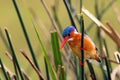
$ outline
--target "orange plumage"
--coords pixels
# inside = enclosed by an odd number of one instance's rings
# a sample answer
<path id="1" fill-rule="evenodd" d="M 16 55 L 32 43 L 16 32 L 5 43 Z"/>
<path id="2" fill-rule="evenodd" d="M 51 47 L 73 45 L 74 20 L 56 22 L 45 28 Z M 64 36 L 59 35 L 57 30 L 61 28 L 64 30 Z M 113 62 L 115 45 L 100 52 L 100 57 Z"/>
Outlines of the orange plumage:
<path id="1" fill-rule="evenodd" d="M 81 59 L 81 52 L 80 54 L 81 50 L 80 52 L 81 48 L 81 38 L 82 36 L 80 32 L 79 34 L 73 26 L 70 26 L 68 27 L 64 30 L 62 36 L 63 34 L 64 39 L 61 45 L 61 48 L 66 44 L 64 43 L 68 42 L 73 52 L 76 56 L 78 56 L 79 59 Z M 99 62 L 101 62 L 97 49 L 95 45 L 91 39 L 85 34 L 84 37 L 84 49 L 83 47 L 84 51 L 84 58 L 87 59 L 94 59 L 98 61 Z"/>

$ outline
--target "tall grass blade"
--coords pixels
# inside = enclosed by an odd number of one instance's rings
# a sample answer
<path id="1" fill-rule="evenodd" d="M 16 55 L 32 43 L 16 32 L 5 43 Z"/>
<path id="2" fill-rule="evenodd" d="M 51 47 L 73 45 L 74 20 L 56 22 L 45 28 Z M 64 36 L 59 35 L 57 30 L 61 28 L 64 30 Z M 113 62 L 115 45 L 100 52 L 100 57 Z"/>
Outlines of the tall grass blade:
<path id="1" fill-rule="evenodd" d="M 102 46 L 102 42 L 103 40 L 101 36 L 101 32 L 100 28 L 97 27 L 97 32 L 96 33 L 97 35 L 96 36 L 99 43 L 99 50 L 101 54 L 103 53 L 102 48 L 103 44 Z M 98 4 L 98 0 L 95 0 L 95 10 L 96 16 L 99 21 L 101 21 L 101 18 L 99 14 Z M 104 79 L 108 79 L 107 78 L 106 74 L 103 68 L 104 64 L 102 62 L 100 66 L 101 67 L 102 73 L 104 77 Z M 106 63 L 106 58 L 105 61 Z"/>
<path id="2" fill-rule="evenodd" d="M 74 19 L 72 15 L 72 13 L 69 8 L 68 5 L 67 0 L 63 0 L 67 10 L 71 21 L 71 23 L 76 29 L 77 30 Z"/>
<path id="3" fill-rule="evenodd" d="M 90 64 L 89 60 L 86 60 L 87 64 L 91 74 L 91 79 L 93 80 L 97 80 L 94 70 L 91 63 Z"/>
<path id="4" fill-rule="evenodd" d="M 53 52 L 55 65 L 56 67 L 56 72 L 58 68 L 58 65 L 63 66 L 62 57 L 60 52 L 59 43 L 58 36 L 57 32 L 51 32 L 51 40 Z M 65 76 L 61 71 L 60 74 L 60 80 L 65 80 Z M 64 71 L 64 73 L 65 73 L 65 72 Z"/>
<path id="5" fill-rule="evenodd" d="M 106 41 L 107 40 L 103 39 L 104 44 L 107 55 L 107 57 L 105 57 L 105 62 L 107 70 L 108 80 L 111 80 L 111 74 L 110 73 L 112 72 L 112 68 L 110 62 L 109 63 L 107 58 L 109 58 L 109 53 L 107 47 Z"/>
<path id="6" fill-rule="evenodd" d="M 81 77 L 81 66 L 79 66 L 79 61 L 76 56 L 72 56 L 74 57 L 75 68 L 74 66 L 76 76 L 76 80 L 82 80 L 80 79 Z"/>
<path id="7" fill-rule="evenodd" d="M 7 29 L 5 29 L 5 31 L 9 45 L 12 53 L 13 61 L 15 62 L 15 66 L 16 65 L 20 75 L 21 79 L 24 80 L 24 77 L 21 71 L 17 58 L 15 54 L 15 52 L 11 41 L 10 36 Z"/>
<path id="8" fill-rule="evenodd" d="M 33 59 L 33 61 L 37 68 L 40 70 L 40 69 L 35 56 L 31 43 L 29 37 L 25 26 L 21 15 L 17 5 L 16 0 L 13 0 L 13 3 L 16 11 L 21 24 L 22 30 L 23 28 L 24 35 L 26 39 L 29 49 L 31 53 L 31 55 Z"/>
<path id="9" fill-rule="evenodd" d="M 82 5 L 83 1 L 81 0 L 80 1 L 80 14 L 82 11 Z"/>
<path id="10" fill-rule="evenodd" d="M 8 74 L 6 72 L 1 59 L 0 57 L 0 62 L 2 70 L 6 80 L 9 80 Z"/>
<path id="11" fill-rule="evenodd" d="M 6 71 L 8 78 L 8 80 L 12 80 L 9 73 L 7 72 Z"/>
<path id="12" fill-rule="evenodd" d="M 6 40 L 1 28 L 0 26 L 0 36 L 5 46 L 8 50 L 9 51 L 10 51 L 9 47 L 7 43 L 7 40 Z"/>
<path id="13" fill-rule="evenodd" d="M 59 40 L 58 39 L 57 32 L 51 32 L 51 40 L 53 52 L 54 56 L 54 60 L 56 68 L 57 70 L 58 65 L 59 65 L 63 66 L 61 54 L 59 48 L 60 50 L 59 45 L 59 41 L 58 43 Z"/>
<path id="14" fill-rule="evenodd" d="M 13 59 L 12 54 L 11 54 L 8 52 L 5 53 L 6 55 L 13 63 L 14 68 L 15 72 L 15 80 L 19 80 L 19 74 L 17 68 L 17 67 L 14 60 Z"/>
<path id="15" fill-rule="evenodd" d="M 81 71 L 80 69 L 81 73 L 81 80 L 84 80 L 84 49 L 83 51 L 84 47 L 84 21 L 82 13 L 80 17 L 81 29 L 82 36 L 81 41 L 81 47 L 82 49 L 80 55 L 81 53 L 81 61 L 80 63 L 81 67 Z"/>
<path id="16" fill-rule="evenodd" d="M 47 52 L 44 47 L 40 37 L 36 28 L 33 22 L 34 29 L 38 38 L 40 44 L 43 51 L 43 54 L 46 60 L 48 67 L 48 68 L 50 72 L 50 74 L 52 78 L 52 80 L 56 80 L 57 79 L 56 76 L 55 72 L 52 66 L 48 57 Z"/>
<path id="17" fill-rule="evenodd" d="M 44 56 L 44 60 L 46 72 L 47 80 L 50 80 L 49 71 L 48 69 L 48 65 Z"/>
<path id="18" fill-rule="evenodd" d="M 74 17 L 75 17 L 77 21 L 78 22 L 80 27 L 81 27 L 80 24 L 80 19 L 77 13 L 77 6 L 75 9 L 72 5 L 72 4 L 71 0 L 66 1 L 68 2 L 70 8 L 71 14 L 74 14 L 73 18 Z M 81 13 L 81 9 L 80 7 L 80 11 Z M 77 2 L 76 3 L 77 5 Z M 80 3 L 81 5 L 81 2 Z"/>

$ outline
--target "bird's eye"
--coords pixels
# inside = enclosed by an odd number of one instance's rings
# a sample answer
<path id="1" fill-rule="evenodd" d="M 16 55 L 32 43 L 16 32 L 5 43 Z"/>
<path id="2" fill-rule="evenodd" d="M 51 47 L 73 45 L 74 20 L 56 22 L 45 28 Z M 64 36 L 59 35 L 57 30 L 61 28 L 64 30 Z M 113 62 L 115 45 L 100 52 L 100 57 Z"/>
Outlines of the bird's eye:
<path id="1" fill-rule="evenodd" d="M 67 35 L 70 36 L 70 34 Z"/>
<path id="2" fill-rule="evenodd" d="M 95 46 L 95 50 L 98 51 L 98 50 Z"/>

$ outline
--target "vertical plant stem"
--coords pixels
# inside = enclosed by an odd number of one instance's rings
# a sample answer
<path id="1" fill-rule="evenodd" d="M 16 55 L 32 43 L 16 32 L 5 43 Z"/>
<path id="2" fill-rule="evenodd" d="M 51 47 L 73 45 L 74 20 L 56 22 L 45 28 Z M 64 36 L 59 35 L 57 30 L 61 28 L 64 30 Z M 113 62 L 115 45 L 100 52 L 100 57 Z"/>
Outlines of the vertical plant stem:
<path id="1" fill-rule="evenodd" d="M 82 11 L 82 0 L 80 0 L 80 14 Z"/>
<path id="2" fill-rule="evenodd" d="M 45 49 L 40 37 L 36 28 L 33 22 L 34 29 L 38 38 L 39 42 L 40 46 L 41 44 L 41 49 L 43 50 L 43 54 L 45 57 L 46 61 L 48 65 L 48 68 L 50 72 L 52 80 L 56 80 L 57 79 L 56 76 L 55 72 L 50 62 L 48 57 L 47 52 Z"/>
<path id="3" fill-rule="evenodd" d="M 106 41 L 107 40 L 103 39 L 105 48 L 106 49 L 107 57 L 110 58 L 109 53 L 107 46 Z M 112 71 L 112 67 L 111 63 L 109 63 L 110 71 L 111 73 Z"/>
<path id="4" fill-rule="evenodd" d="M 27 32 L 26 29 L 26 27 L 25 26 L 21 15 L 17 5 L 16 0 L 13 0 L 13 3 L 18 16 L 19 20 L 21 24 L 22 30 L 23 28 L 24 35 L 26 39 L 29 49 L 31 53 L 31 55 L 33 59 L 33 61 L 36 67 L 40 70 L 40 69 L 35 56 L 31 43 Z"/>
<path id="5" fill-rule="evenodd" d="M 78 31 L 76 27 L 74 19 L 70 10 L 68 6 L 68 4 L 66 0 L 63 0 L 67 10 L 71 21 L 71 23 L 76 29 Z"/>
<path id="6" fill-rule="evenodd" d="M 86 60 L 87 63 L 91 74 L 91 79 L 93 80 L 97 80 L 96 77 L 94 70 L 91 63 L 90 64 L 89 60 Z"/>
<path id="7" fill-rule="evenodd" d="M 51 32 L 51 39 L 52 43 L 51 41 L 53 50 L 54 56 L 54 60 L 56 68 L 57 70 L 58 65 L 59 65 L 63 66 L 61 53 L 60 52 L 59 44 L 58 39 L 57 32 Z"/>
<path id="8" fill-rule="evenodd" d="M 5 53 L 8 57 L 13 63 L 14 68 L 15 72 L 16 76 L 15 74 L 16 79 L 14 80 L 19 80 L 19 76 L 18 72 L 17 67 L 14 60 L 13 59 L 12 55 L 8 52 Z"/>
<path id="9" fill-rule="evenodd" d="M 45 57 L 44 58 L 45 66 L 46 72 L 47 80 L 50 80 L 49 71 L 47 63 Z"/>
<path id="10" fill-rule="evenodd" d="M 108 80 L 111 80 L 111 75 L 110 72 L 111 74 L 110 68 L 111 70 L 111 65 L 108 61 L 107 58 L 108 57 L 109 59 L 109 55 L 106 42 L 104 38 L 103 40 L 104 44 L 107 55 L 107 57 L 106 56 L 105 58 L 105 62 L 107 69 Z"/>
<path id="11" fill-rule="evenodd" d="M 54 32 L 51 32 L 51 39 L 52 43 L 51 41 L 52 45 L 54 57 L 54 60 L 56 68 L 56 72 L 58 68 L 58 65 L 63 66 L 62 57 L 60 51 L 59 44 L 58 35 L 56 31 L 52 31 Z M 59 76 L 60 79 L 58 80 L 65 80 L 65 74 L 64 76 L 65 71 L 62 75 L 62 71 L 60 69 L 60 78 Z"/>
<path id="12" fill-rule="evenodd" d="M 10 48 L 12 53 L 13 61 L 15 61 L 15 65 L 17 66 L 21 79 L 24 80 L 24 77 L 22 73 L 17 59 L 15 53 L 11 40 L 7 29 L 5 29 L 6 34 Z"/>
<path id="13" fill-rule="evenodd" d="M 99 42 L 99 49 L 101 50 L 99 50 L 101 54 L 103 53 L 102 50 L 102 42 L 103 40 L 101 36 L 101 31 L 97 26 L 97 35 L 96 36 Z M 98 0 L 95 0 L 95 10 L 96 16 L 98 20 L 101 20 L 101 18 L 99 14 L 98 4 Z M 103 65 L 105 64 L 101 63 L 100 68 L 101 66 L 101 70 L 105 80 L 107 80 L 107 77 L 104 70 L 103 69 Z"/>
<path id="14" fill-rule="evenodd" d="M 84 49 L 83 51 L 84 47 L 84 24 L 83 15 L 81 13 L 80 20 L 80 21 L 82 29 L 81 31 L 82 35 L 81 42 L 81 46 L 80 46 L 82 49 L 80 55 L 81 53 L 81 63 L 80 61 L 81 69 L 81 80 L 84 80 Z"/>
<path id="15" fill-rule="evenodd" d="M 19 80 L 19 76 L 18 72 L 17 67 L 14 60 L 13 59 L 13 63 L 16 76 L 17 80 Z"/>
<path id="16" fill-rule="evenodd" d="M 0 58 L 0 62 L 2 70 L 6 80 L 9 80 L 9 78 L 6 72 L 2 62 Z"/>
<path id="17" fill-rule="evenodd" d="M 76 56 L 72 56 L 74 57 L 75 68 L 74 66 L 76 76 L 76 80 L 82 80 L 80 79 L 81 75 L 80 76 L 81 72 L 80 74 L 81 71 L 81 66 L 79 69 L 79 62 Z"/>
<path id="18" fill-rule="evenodd" d="M 0 36 L 5 46 L 8 50 L 10 53 L 9 45 L 8 47 L 7 41 L 2 31 L 1 26 L 0 28 Z"/>

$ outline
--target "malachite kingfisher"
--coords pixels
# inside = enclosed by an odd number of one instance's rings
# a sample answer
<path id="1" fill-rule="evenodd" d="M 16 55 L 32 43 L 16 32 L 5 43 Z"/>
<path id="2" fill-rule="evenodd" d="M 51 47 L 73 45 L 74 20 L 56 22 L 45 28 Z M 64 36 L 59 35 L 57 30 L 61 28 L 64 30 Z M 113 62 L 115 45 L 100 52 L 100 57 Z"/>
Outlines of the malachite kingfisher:
<path id="1" fill-rule="evenodd" d="M 69 26 L 67 27 L 66 27 L 62 33 L 63 39 L 63 40 L 61 44 L 60 49 L 62 49 L 67 42 L 68 42 L 68 43 L 72 50 L 75 55 L 80 59 L 81 59 L 81 50 L 83 49 L 84 51 L 84 57 L 85 61 L 87 59 L 93 59 L 99 62 L 101 62 L 101 59 L 99 55 L 98 50 L 93 42 L 90 37 L 86 34 L 84 34 L 84 47 L 85 48 L 81 48 L 81 42 L 82 34 L 77 32 L 77 31 L 74 26 Z"/>

